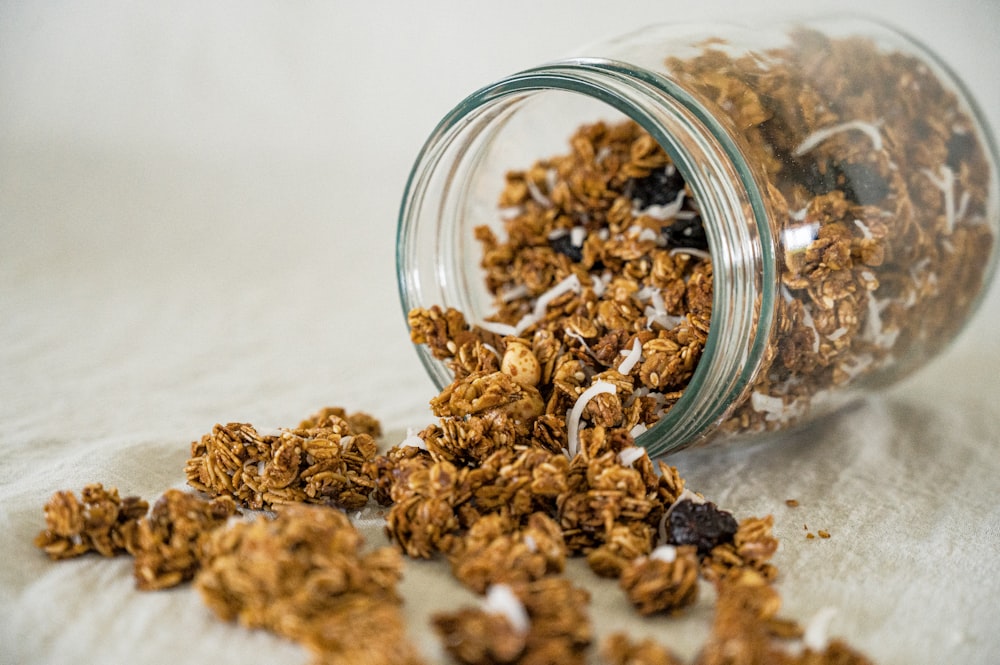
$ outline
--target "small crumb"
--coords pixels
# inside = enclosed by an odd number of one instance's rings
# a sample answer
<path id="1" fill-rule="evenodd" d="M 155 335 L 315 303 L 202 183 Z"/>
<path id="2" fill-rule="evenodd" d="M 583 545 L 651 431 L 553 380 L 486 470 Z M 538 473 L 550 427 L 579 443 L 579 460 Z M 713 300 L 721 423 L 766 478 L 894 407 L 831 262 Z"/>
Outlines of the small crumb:
<path id="1" fill-rule="evenodd" d="M 820 537 L 824 539 L 827 539 L 831 537 L 830 533 L 824 530 L 820 530 L 817 532 Z"/>
<path id="2" fill-rule="evenodd" d="M 789 507 L 794 508 L 799 506 L 800 505 L 798 500 L 794 499 L 786 499 L 785 504 Z"/>
<path id="3" fill-rule="evenodd" d="M 815 538 L 814 534 L 810 532 L 806 534 L 806 538 L 809 539 L 813 539 Z"/>

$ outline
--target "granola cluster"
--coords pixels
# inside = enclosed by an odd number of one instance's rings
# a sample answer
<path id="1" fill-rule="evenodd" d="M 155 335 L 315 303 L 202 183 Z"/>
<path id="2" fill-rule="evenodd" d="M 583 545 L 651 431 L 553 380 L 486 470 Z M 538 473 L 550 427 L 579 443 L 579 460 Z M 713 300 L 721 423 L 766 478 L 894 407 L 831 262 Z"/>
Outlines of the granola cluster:
<path id="1" fill-rule="evenodd" d="M 732 57 L 723 44 L 709 44 L 697 58 L 668 58 L 665 69 L 690 90 L 739 138 L 748 161 L 759 166 L 767 183 L 775 235 L 779 237 L 780 285 L 776 331 L 758 378 L 722 430 L 732 432 L 772 430 L 789 426 L 826 401 L 838 387 L 881 371 L 889 381 L 912 370 L 949 341 L 962 325 L 983 285 L 995 241 L 989 215 L 991 171 L 972 118 L 931 69 L 909 54 L 885 51 L 868 38 L 832 38 L 804 28 L 792 33 L 787 46 L 762 53 Z"/>
<path id="2" fill-rule="evenodd" d="M 313 654 L 313 663 L 419 663 L 405 633 L 396 586 L 402 575 L 402 561 L 398 550 L 386 546 L 363 554 L 363 540 L 347 516 L 336 509 L 300 504 L 280 506 L 274 518 L 263 517 L 214 532 L 204 547 L 203 564 L 194 582 L 206 603 L 224 620 L 235 620 L 248 628 L 263 628 L 305 645 Z"/>
<path id="3" fill-rule="evenodd" d="M 371 478 L 362 472 L 362 466 L 374 458 L 377 448 L 374 436 L 380 435 L 380 426 L 371 416 L 363 413 L 348 415 L 340 408 L 324 409 L 304 422 L 298 428 L 262 433 L 249 424 L 235 423 L 215 426 L 212 432 L 191 444 L 191 456 L 186 465 L 185 472 L 190 486 L 210 494 L 230 496 L 244 508 L 267 509 L 287 503 L 333 504 L 350 510 L 364 507 L 374 487 Z"/>
<path id="4" fill-rule="evenodd" d="M 54 560 L 71 558 L 93 551 L 107 557 L 127 552 L 135 552 L 139 520 L 145 515 L 148 509 L 148 502 L 133 496 L 121 498 L 116 488 L 105 489 L 102 484 L 96 483 L 84 487 L 79 500 L 72 491 L 60 491 L 55 493 L 46 504 L 44 508 L 46 528 L 36 536 L 34 543 Z"/>
<path id="5" fill-rule="evenodd" d="M 134 556 L 134 575 L 137 589 L 152 590 L 168 588 L 192 579 L 200 566 L 203 543 L 212 531 L 225 524 L 228 519 L 236 513 L 235 502 L 229 496 L 220 496 L 206 501 L 195 495 L 176 489 L 169 489 L 154 504 L 150 514 L 139 522 L 136 547 L 131 551 Z"/>
<path id="6" fill-rule="evenodd" d="M 492 587 L 483 606 L 463 608 L 453 612 L 440 613 L 432 617 L 432 622 L 446 649 L 456 662 L 466 665 L 546 665 L 551 663 L 582 664 L 586 662 L 587 649 L 593 640 L 592 627 L 585 609 L 589 601 L 588 592 L 563 578 L 546 578 L 532 582 Z"/>

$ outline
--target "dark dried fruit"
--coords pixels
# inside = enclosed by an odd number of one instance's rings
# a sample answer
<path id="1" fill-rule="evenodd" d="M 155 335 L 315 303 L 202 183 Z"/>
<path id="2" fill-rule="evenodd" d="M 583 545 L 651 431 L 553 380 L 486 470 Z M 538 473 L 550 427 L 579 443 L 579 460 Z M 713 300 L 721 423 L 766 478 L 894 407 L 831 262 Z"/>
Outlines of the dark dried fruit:
<path id="1" fill-rule="evenodd" d="M 642 178 L 630 180 L 625 189 L 626 196 L 630 197 L 638 208 L 642 209 L 652 205 L 664 205 L 674 202 L 685 185 L 684 179 L 673 165 L 668 165 L 665 169 L 657 170 Z"/>
<path id="2" fill-rule="evenodd" d="M 663 227 L 662 233 L 670 245 L 676 247 L 694 248 L 704 250 L 708 249 L 708 241 L 701 217 L 696 214 L 687 219 L 676 219 L 671 225 Z"/>
<path id="3" fill-rule="evenodd" d="M 549 239 L 549 245 L 555 251 L 566 256 L 575 262 L 580 262 L 583 257 L 583 246 L 574 244 L 572 234 L 567 233 Z"/>
<path id="4" fill-rule="evenodd" d="M 947 156 L 946 161 L 948 166 L 952 169 L 957 171 L 962 163 L 975 153 L 977 146 L 977 141 L 974 135 L 969 132 L 957 132 L 952 134 L 947 143 Z"/>
<path id="5" fill-rule="evenodd" d="M 708 554 L 715 546 L 732 541 L 739 525 L 731 513 L 721 510 L 712 502 L 696 503 L 690 500 L 683 500 L 674 505 L 667 518 L 667 543 L 675 545 L 693 545 L 697 547 L 699 555 Z"/>
<path id="6" fill-rule="evenodd" d="M 872 166 L 864 163 L 849 163 L 839 166 L 845 198 L 861 205 L 873 205 L 883 200 L 889 192 L 889 185 Z"/>

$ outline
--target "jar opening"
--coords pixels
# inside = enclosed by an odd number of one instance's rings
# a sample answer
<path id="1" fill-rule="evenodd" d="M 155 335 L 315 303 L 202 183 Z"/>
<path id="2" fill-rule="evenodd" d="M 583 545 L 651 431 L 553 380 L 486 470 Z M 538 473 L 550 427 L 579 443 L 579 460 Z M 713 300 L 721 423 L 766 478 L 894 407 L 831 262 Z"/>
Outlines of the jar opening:
<path id="1" fill-rule="evenodd" d="M 567 139 L 576 128 L 596 122 L 634 121 L 662 147 L 696 199 L 714 266 L 714 289 L 711 321 L 702 356 L 681 397 L 637 442 L 656 455 L 704 437 L 758 368 L 771 322 L 774 258 L 767 212 L 759 185 L 736 144 L 714 118 L 682 90 L 663 77 L 608 60 L 575 59 L 523 72 L 474 93 L 448 114 L 428 140 L 415 165 L 402 203 L 397 251 L 401 298 L 405 312 L 417 305 L 438 304 L 461 310 L 477 323 L 493 312 L 495 298 L 482 279 L 480 244 L 472 230 L 477 225 L 499 223 L 502 213 L 497 204 L 507 171 L 531 164 L 540 158 L 565 151 Z M 440 389 L 452 381 L 451 371 L 425 347 L 419 347 L 420 358 Z"/>

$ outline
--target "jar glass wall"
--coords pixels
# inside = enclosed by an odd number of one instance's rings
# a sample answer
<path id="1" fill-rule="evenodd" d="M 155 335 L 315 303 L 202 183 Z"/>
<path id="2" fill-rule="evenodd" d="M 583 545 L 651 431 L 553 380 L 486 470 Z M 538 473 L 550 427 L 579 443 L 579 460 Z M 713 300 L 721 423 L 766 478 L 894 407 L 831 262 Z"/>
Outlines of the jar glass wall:
<path id="1" fill-rule="evenodd" d="M 649 423 L 632 430 L 652 454 L 720 438 L 747 437 L 800 424 L 897 379 L 926 362 L 960 331 L 980 299 L 995 262 L 998 204 L 995 145 L 972 100 L 948 69 L 913 41 L 886 27 L 856 19 L 827 19 L 805 23 L 759 26 L 654 26 L 586 49 L 580 56 L 516 74 L 472 94 L 439 124 L 416 161 L 402 204 L 397 251 L 400 292 L 405 311 L 436 305 L 459 310 L 486 345 L 502 356 L 505 337 L 475 325 L 507 319 L 498 330 L 531 339 L 542 326 L 526 318 L 566 274 L 576 274 L 576 294 L 557 294 L 598 325 L 592 338 L 552 325 L 564 353 L 593 358 L 592 346 L 609 334 L 609 321 L 597 317 L 601 301 L 617 298 L 643 315 L 628 320 L 604 366 L 591 362 L 574 392 L 630 361 L 618 393 L 626 407 L 636 396 L 658 402 Z M 561 211 L 553 175 L 528 169 L 539 160 L 566 152 L 573 133 L 599 122 L 611 128 L 630 122 L 655 140 L 685 183 L 686 219 L 696 216 L 704 231 L 712 291 L 710 317 L 662 306 L 663 286 L 629 263 L 627 270 L 637 287 L 630 293 L 605 293 L 617 280 L 613 260 L 558 261 L 564 272 L 529 284 L 510 274 L 502 284 L 484 271 L 484 225 L 501 244 L 527 206 L 554 222 L 544 237 L 550 249 L 571 236 L 580 249 L 632 233 L 651 273 L 660 257 L 699 254 L 686 240 L 671 246 L 678 219 L 670 204 L 653 209 L 636 197 L 635 177 L 617 194 L 633 203 L 611 233 L 578 206 Z M 654 371 L 662 347 L 676 342 L 700 336 L 697 360 L 679 390 Z M 421 359 L 440 388 L 451 383 L 460 349 L 420 345 Z M 511 171 L 518 169 L 527 194 L 510 206 Z M 572 399 L 545 396 L 547 411 L 570 410 Z M 524 296 L 525 304 L 515 317 L 511 295 Z"/>

